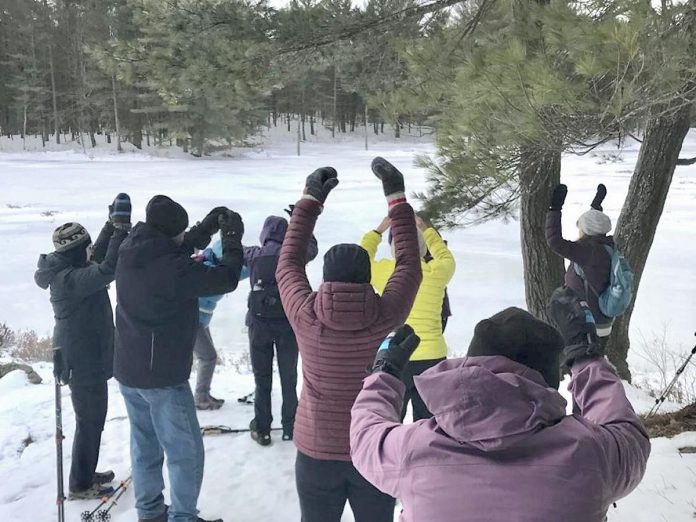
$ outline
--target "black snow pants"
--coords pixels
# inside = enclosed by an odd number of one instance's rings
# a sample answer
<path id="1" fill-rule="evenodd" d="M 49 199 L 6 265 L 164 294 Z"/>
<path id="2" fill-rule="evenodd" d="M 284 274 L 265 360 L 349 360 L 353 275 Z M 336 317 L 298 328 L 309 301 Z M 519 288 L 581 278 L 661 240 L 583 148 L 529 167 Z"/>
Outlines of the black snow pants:
<path id="1" fill-rule="evenodd" d="M 102 433 L 105 423 L 108 405 L 108 398 L 107 383 L 103 383 L 87 385 L 70 384 L 71 396 L 76 422 L 76 426 L 72 450 L 72 461 L 69 479 L 69 489 L 74 492 L 83 491 L 91 487 L 98 461 Z"/>
<path id="2" fill-rule="evenodd" d="M 269 434 L 272 422 L 271 394 L 272 386 L 274 346 L 278 365 L 281 385 L 282 397 L 281 419 L 284 432 L 292 434 L 298 401 L 296 388 L 297 382 L 298 348 L 294 333 L 288 321 L 284 319 L 266 319 L 252 318 L 249 322 L 250 353 L 255 382 L 255 393 L 254 404 L 256 424 L 259 434 Z"/>
<path id="3" fill-rule="evenodd" d="M 301 522 L 340 522 L 346 501 L 348 500 L 356 522 L 394 522 L 395 499 L 381 492 L 360 475 L 351 462 L 314 459 L 298 451 L 295 468 L 296 474 L 296 481 L 301 511 Z"/>

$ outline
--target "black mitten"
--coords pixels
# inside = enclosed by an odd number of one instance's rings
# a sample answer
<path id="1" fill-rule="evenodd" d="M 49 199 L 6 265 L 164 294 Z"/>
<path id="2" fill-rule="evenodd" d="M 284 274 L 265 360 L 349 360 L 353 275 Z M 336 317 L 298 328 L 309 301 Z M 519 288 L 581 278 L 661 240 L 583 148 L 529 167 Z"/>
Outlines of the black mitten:
<path id="1" fill-rule="evenodd" d="M 229 266 L 234 265 L 237 259 L 241 262 L 243 249 L 241 242 L 244 231 L 244 225 L 241 216 L 237 213 L 228 209 L 225 213 L 219 216 L 219 224 L 221 235 L 222 250 L 223 254 L 220 264 Z"/>
<path id="2" fill-rule="evenodd" d="M 602 203 L 606 196 L 607 190 L 604 184 L 598 184 L 596 194 L 591 204 L 591 208 L 599 211 L 603 211 Z"/>
<path id="3" fill-rule="evenodd" d="M 394 166 L 382 157 L 377 157 L 373 159 L 371 166 L 372 170 L 376 177 L 382 181 L 384 195 L 388 198 L 391 196 L 398 195 L 403 196 L 405 193 L 405 188 L 403 174 Z"/>
<path id="4" fill-rule="evenodd" d="M 378 350 L 372 368 L 372 372 L 382 371 L 388 373 L 400 379 L 404 369 L 411 356 L 418 346 L 420 342 L 420 338 L 416 335 L 412 327 L 406 324 L 402 326 L 386 338 Z"/>
<path id="5" fill-rule="evenodd" d="M 207 215 L 198 225 L 201 231 L 209 236 L 212 236 L 220 230 L 218 217 L 222 215 L 228 211 L 227 207 L 221 206 L 222 207 L 217 207 L 211 210 Z"/>
<path id="6" fill-rule="evenodd" d="M 337 171 L 331 167 L 324 167 L 316 170 L 306 178 L 304 194 L 311 196 L 323 205 L 330 191 L 336 187 L 339 181 L 337 177 Z"/>
<path id="7" fill-rule="evenodd" d="M 53 371 L 54 377 L 59 384 L 68 384 L 69 380 L 69 369 L 64 359 L 63 354 L 63 350 L 59 347 L 53 347 Z"/>
<path id="8" fill-rule="evenodd" d="M 576 360 L 594 357 L 600 357 L 604 355 L 603 347 L 597 335 L 594 317 L 586 302 L 579 297 L 571 288 L 561 287 L 555 290 L 547 307 L 547 312 L 552 322 L 564 339 L 564 364 L 570 368 Z"/>
<path id="9" fill-rule="evenodd" d="M 568 191 L 567 186 L 563 184 L 558 184 L 555 188 L 551 196 L 550 205 L 549 210 L 554 211 L 560 211 L 564 204 Z"/>

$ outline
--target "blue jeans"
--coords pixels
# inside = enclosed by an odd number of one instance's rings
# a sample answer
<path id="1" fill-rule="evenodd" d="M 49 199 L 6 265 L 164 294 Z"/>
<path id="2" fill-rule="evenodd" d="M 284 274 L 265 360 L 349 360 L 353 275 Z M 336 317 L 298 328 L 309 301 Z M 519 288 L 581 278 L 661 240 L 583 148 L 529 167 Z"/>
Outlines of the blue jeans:
<path id="1" fill-rule="evenodd" d="M 192 393 L 188 382 L 180 385 L 162 388 L 145 389 L 131 388 L 121 384 L 120 389 L 126 405 L 131 429 L 131 462 L 137 513 L 140 519 L 156 518 L 165 511 L 163 491 L 164 487 L 162 472 L 163 461 L 166 454 L 170 483 L 170 504 L 168 522 L 197 522 L 197 501 L 202 483 L 204 463 L 204 448 Z"/>

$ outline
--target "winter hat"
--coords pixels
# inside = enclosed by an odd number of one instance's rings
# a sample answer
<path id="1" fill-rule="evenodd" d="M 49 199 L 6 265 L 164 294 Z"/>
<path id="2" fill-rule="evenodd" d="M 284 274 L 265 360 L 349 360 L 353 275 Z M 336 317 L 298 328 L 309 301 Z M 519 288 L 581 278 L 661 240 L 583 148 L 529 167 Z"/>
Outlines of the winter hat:
<path id="1" fill-rule="evenodd" d="M 358 245 L 354 244 L 338 244 L 330 248 L 326 253 L 324 257 L 323 274 L 323 280 L 326 282 L 369 283 L 371 279 L 371 273 L 370 260 L 367 251 Z"/>
<path id="2" fill-rule="evenodd" d="M 183 207 L 168 197 L 161 195 L 157 195 L 152 198 L 147 205 L 146 210 L 146 223 L 163 233 L 169 237 L 175 237 L 185 230 L 188 226 L 188 217 L 187 213 Z"/>
<path id="3" fill-rule="evenodd" d="M 52 240 L 56 252 L 64 252 L 82 245 L 87 246 L 91 241 L 90 236 L 85 228 L 78 223 L 69 222 L 59 227 L 53 232 Z"/>
<path id="4" fill-rule="evenodd" d="M 606 235 L 611 231 L 612 227 L 611 219 L 605 214 L 602 211 L 592 208 L 580 216 L 577 222 L 577 226 L 588 236 Z"/>
<path id="5" fill-rule="evenodd" d="M 550 387 L 558 389 L 560 382 L 560 357 L 564 346 L 563 339 L 556 329 L 519 308 L 510 307 L 478 323 L 475 328 L 474 336 L 468 349 L 467 356 L 504 356 L 539 372 Z"/>
<path id="6" fill-rule="evenodd" d="M 427 245 L 423 234 L 421 230 L 417 229 L 417 234 L 419 251 L 420 257 L 425 257 L 428 252 Z M 393 240 L 391 228 L 388 235 L 388 242 L 391 246 L 392 256 L 395 257 L 395 248 L 393 244 Z"/>

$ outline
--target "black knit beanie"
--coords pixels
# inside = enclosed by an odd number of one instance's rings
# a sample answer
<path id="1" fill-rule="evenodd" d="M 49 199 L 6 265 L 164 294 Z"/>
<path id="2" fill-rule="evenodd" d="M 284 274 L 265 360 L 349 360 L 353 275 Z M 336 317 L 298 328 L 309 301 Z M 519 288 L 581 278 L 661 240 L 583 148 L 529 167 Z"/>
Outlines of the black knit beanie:
<path id="1" fill-rule="evenodd" d="M 557 389 L 560 383 L 560 358 L 563 348 L 563 339 L 556 329 L 544 322 L 537 319 L 529 313 L 519 308 L 510 307 L 480 322 L 476 325 L 473 338 L 469 347 L 467 355 L 472 356 L 492 356 L 497 355 L 504 356 L 539 372 L 550 387 Z"/>
<path id="2" fill-rule="evenodd" d="M 175 237 L 185 230 L 188 226 L 188 217 L 187 213 L 183 207 L 168 197 L 161 195 L 157 195 L 152 198 L 147 205 L 146 210 L 146 222 L 153 227 L 169 237 Z"/>
<path id="3" fill-rule="evenodd" d="M 371 275 L 370 260 L 367 251 L 358 245 L 354 244 L 338 244 L 330 248 L 326 253 L 324 257 L 323 274 L 323 281 L 328 282 L 369 283 L 371 279 Z"/>

